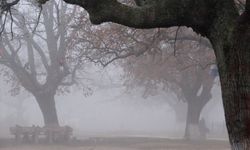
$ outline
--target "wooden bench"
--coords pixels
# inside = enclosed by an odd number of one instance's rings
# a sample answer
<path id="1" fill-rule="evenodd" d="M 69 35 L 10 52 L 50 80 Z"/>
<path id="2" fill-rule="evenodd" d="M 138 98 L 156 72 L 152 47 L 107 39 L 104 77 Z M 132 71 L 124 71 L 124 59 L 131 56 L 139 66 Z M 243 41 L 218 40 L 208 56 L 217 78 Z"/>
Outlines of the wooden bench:
<path id="1" fill-rule="evenodd" d="M 58 142 L 68 142 L 73 134 L 73 130 L 71 127 L 67 126 L 61 126 L 63 127 L 58 126 L 48 127 L 49 126 L 41 127 L 37 126 L 25 127 L 17 125 L 14 127 L 10 127 L 10 133 L 15 136 L 15 140 L 19 143 L 39 143 L 39 140 L 41 136 L 44 136 L 47 141 L 47 142 L 51 143 Z"/>

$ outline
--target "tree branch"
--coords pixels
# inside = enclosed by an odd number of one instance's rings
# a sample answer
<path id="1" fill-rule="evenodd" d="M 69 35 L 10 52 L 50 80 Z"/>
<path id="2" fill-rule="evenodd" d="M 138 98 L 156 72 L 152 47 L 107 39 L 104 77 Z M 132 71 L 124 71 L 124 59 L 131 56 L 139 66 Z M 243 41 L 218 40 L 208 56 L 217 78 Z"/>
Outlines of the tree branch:
<path id="1" fill-rule="evenodd" d="M 16 5 L 20 0 L 15 0 L 9 3 L 8 4 L 7 0 L 2 0 L 0 3 L 0 10 L 1 10 L 0 14 L 1 16 L 3 12 L 6 12 L 10 10 L 12 6 Z"/>
<path id="2" fill-rule="evenodd" d="M 250 0 L 246 0 L 246 4 L 245 9 L 247 13 L 250 13 Z"/>
<path id="3" fill-rule="evenodd" d="M 15 49 L 13 45 L 10 43 L 10 39 L 8 39 L 6 35 L 2 36 L 6 38 L 4 41 L 4 42 L 8 47 L 10 51 L 10 53 L 8 53 L 6 49 L 5 50 L 4 48 L 6 57 L 8 55 L 9 56 L 8 59 L 12 59 L 11 60 L 16 62 L 20 64 L 21 64 L 21 61 L 18 55 L 17 54 L 21 47 L 20 48 L 21 45 Z"/>
<path id="4" fill-rule="evenodd" d="M 46 4 L 47 6 L 43 9 L 42 13 L 44 20 L 45 34 L 46 32 L 47 45 L 49 53 L 49 57 L 51 62 L 51 65 L 56 65 L 58 62 L 58 60 L 56 56 L 58 48 L 57 47 L 57 43 L 56 45 L 58 39 L 55 34 L 54 27 L 54 19 L 53 21 L 54 13 L 54 7 L 52 3 L 55 3 L 52 1 L 50 1 L 50 4 Z"/>
<path id="5" fill-rule="evenodd" d="M 49 66 L 47 58 L 45 55 L 45 53 L 42 49 L 36 42 L 35 40 L 34 42 L 33 36 L 28 29 L 25 22 L 24 18 L 18 15 L 15 16 L 16 20 L 14 21 L 17 26 L 22 30 L 23 30 L 24 35 L 25 33 L 24 39 L 26 42 L 31 44 L 33 48 L 37 51 L 41 58 L 41 60 L 44 66 L 47 71 L 49 70 Z M 15 13 L 18 14 L 18 12 Z"/>
<path id="6" fill-rule="evenodd" d="M 35 78 L 24 68 L 26 67 L 23 67 L 21 62 L 17 56 L 15 55 L 9 54 L 3 46 L 2 41 L 1 42 L 0 47 L 2 47 L 3 55 L 3 56 L 6 60 L 6 62 L 0 62 L 2 63 L 11 69 L 15 74 L 23 86 L 23 87 L 29 91 L 33 92 L 39 88 L 39 85 Z M 15 52 L 14 48 L 10 43 L 6 43 L 9 47 L 11 52 Z"/>
<path id="7" fill-rule="evenodd" d="M 95 24 L 99 24 L 105 22 L 109 22 L 109 21 L 131 27 L 140 28 L 150 28 L 163 27 L 182 26 L 186 26 L 191 27 L 197 32 L 204 35 L 207 29 L 208 23 L 207 18 L 212 18 L 211 14 L 207 7 L 211 6 L 212 4 L 207 5 L 208 1 L 202 0 L 193 2 L 193 0 L 180 1 L 172 0 L 157 0 L 153 3 L 149 5 L 144 5 L 140 7 L 135 7 L 122 4 L 116 0 L 64 0 L 67 3 L 78 5 L 82 7 L 87 10 L 90 16 L 90 20 Z M 139 4 L 139 2 L 136 3 Z"/>
<path id="8" fill-rule="evenodd" d="M 31 43 L 28 39 L 26 42 L 27 42 L 27 46 L 28 58 L 29 67 L 31 74 L 34 78 L 36 78 L 37 72 L 36 71 L 35 64 L 34 51 Z"/>

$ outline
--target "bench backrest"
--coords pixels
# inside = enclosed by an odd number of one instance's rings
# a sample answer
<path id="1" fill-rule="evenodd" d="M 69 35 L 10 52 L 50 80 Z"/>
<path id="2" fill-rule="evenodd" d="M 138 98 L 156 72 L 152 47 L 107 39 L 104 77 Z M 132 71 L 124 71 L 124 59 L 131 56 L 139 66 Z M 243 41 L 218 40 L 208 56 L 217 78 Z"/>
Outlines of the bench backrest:
<path id="1" fill-rule="evenodd" d="M 63 134 L 72 135 L 73 131 L 73 129 L 72 128 L 68 126 L 56 127 L 44 127 L 34 126 L 28 127 L 18 126 L 18 125 L 14 127 L 10 127 L 10 133 L 15 135 L 18 134 L 35 134 L 33 133 L 40 134 L 46 134 L 50 132 L 59 134 Z"/>

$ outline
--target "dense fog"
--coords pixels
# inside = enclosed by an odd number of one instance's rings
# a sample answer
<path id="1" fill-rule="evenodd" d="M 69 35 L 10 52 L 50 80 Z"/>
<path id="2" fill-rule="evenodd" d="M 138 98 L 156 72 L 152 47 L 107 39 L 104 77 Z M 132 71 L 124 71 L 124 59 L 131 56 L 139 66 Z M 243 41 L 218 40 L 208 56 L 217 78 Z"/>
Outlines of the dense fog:
<path id="1" fill-rule="evenodd" d="M 249 135 L 245 134 L 248 129 L 249 116 L 248 111 L 248 75 L 240 71 L 244 70 L 250 66 L 241 62 L 241 57 L 248 60 L 244 53 L 234 58 L 228 51 L 234 53 L 237 46 L 243 49 L 238 41 L 232 42 L 235 26 L 235 21 L 213 20 L 224 16 L 217 16 L 221 10 L 209 10 L 226 6 L 234 8 L 236 12 L 221 11 L 226 14 L 243 15 L 238 21 L 244 23 L 244 0 L 237 1 L 229 6 L 221 2 L 208 2 L 209 9 L 206 3 L 197 0 L 194 5 L 200 6 L 197 12 L 192 8 L 188 18 L 184 19 L 188 10 L 183 11 L 181 7 L 193 6 L 193 1 L 135 0 L 111 0 L 107 1 L 71 0 L 57 0 L 19 1 L 0 0 L 0 131 L 0 149 L 8 150 L 12 148 L 24 150 L 35 149 L 72 149 L 79 148 L 85 150 L 163 150 L 201 150 L 230 150 L 230 143 L 234 148 L 249 146 Z M 172 4 L 173 10 L 164 8 Z M 109 12 L 116 7 L 122 10 Z M 187 20 L 192 22 L 181 24 Z M 175 12 L 177 8 L 182 11 Z M 72 3 L 77 5 L 68 5 Z"/>
<path id="2" fill-rule="evenodd" d="M 157 137 L 182 138 L 185 128 L 185 120 L 179 121 L 176 119 L 174 110 L 168 104 L 165 100 L 176 101 L 180 105 L 184 105 L 183 115 L 185 119 L 186 113 L 186 104 L 177 100 L 175 95 L 171 93 L 160 92 L 155 95 L 150 96 L 146 98 L 142 97 L 143 90 L 139 88 L 137 90 L 127 91 L 123 85 L 122 70 L 117 68 L 117 66 L 111 66 L 99 71 L 93 71 L 91 77 L 92 83 L 101 83 L 98 85 L 92 85 L 93 90 L 89 95 L 85 95 L 83 90 L 73 87 L 69 90 L 73 92 L 60 94 L 56 96 L 56 103 L 59 119 L 61 125 L 68 125 L 74 128 L 74 136 L 84 138 L 94 136 L 136 136 Z M 10 87 L 5 81 L 1 80 L 1 99 L 0 103 L 1 133 L 1 137 L 10 136 L 9 127 L 17 125 L 28 126 L 36 125 L 43 126 L 43 120 L 41 112 L 33 96 L 24 91 L 15 96 L 11 96 Z M 212 90 L 212 99 L 203 110 L 200 118 L 204 118 L 209 129 L 210 130 L 209 137 L 227 140 L 226 128 L 225 126 L 224 115 L 219 84 L 215 84 Z M 114 71 L 115 67 L 118 71 Z"/>

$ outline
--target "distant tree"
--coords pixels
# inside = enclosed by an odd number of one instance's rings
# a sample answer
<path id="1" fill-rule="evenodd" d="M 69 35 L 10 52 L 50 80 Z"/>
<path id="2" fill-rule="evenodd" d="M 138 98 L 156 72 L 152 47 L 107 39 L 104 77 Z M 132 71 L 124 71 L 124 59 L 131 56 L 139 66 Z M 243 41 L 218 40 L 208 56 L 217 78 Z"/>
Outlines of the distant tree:
<path id="1" fill-rule="evenodd" d="M 157 45 L 162 52 L 147 54 L 147 53 L 140 57 L 134 58 L 130 58 L 122 65 L 127 75 L 127 80 L 129 85 L 137 85 L 145 88 L 145 95 L 153 95 L 159 91 L 174 92 L 180 100 L 186 102 L 188 107 L 187 112 L 185 138 L 190 139 L 199 137 L 199 124 L 201 111 L 211 98 L 211 90 L 213 86 L 215 76 L 211 74 L 210 65 L 213 64 L 214 56 L 209 46 L 210 45 L 200 45 L 200 40 L 195 41 L 194 39 L 200 39 L 193 35 L 186 29 L 181 29 L 182 35 L 186 34 L 185 38 L 183 37 L 176 37 L 176 42 L 165 43 L 161 40 L 161 46 Z M 192 45 L 185 40 L 193 39 Z M 170 40 L 174 38 L 169 35 Z M 170 101 L 168 97 L 165 101 Z M 185 115 L 185 113 L 181 115 Z"/>
<path id="2" fill-rule="evenodd" d="M 210 43 L 206 40 L 194 34 L 187 28 L 173 28 L 168 30 L 164 29 L 150 30 L 137 30 L 110 24 L 106 24 L 93 30 L 90 37 L 84 32 L 82 34 L 80 29 L 79 32 L 86 40 L 88 36 L 90 42 L 82 44 L 82 48 L 88 44 L 90 51 L 85 55 L 93 62 L 100 64 L 104 67 L 116 60 L 120 60 L 124 62 L 122 66 L 125 72 L 127 81 L 125 84 L 128 88 L 139 86 L 145 87 L 144 97 L 153 94 L 157 90 L 157 86 L 162 85 L 164 89 L 169 89 L 177 95 L 181 101 L 187 102 L 188 106 L 187 124 L 185 137 L 189 138 L 191 128 L 195 128 L 198 133 L 199 118 L 202 109 L 211 98 L 210 91 L 213 85 L 213 79 L 216 77 L 209 74 L 210 70 L 210 65 L 215 63 L 213 52 Z M 178 102 L 174 102 L 166 97 L 166 100 L 176 112 L 178 120 L 180 115 L 185 116 L 185 112 L 180 113 Z M 200 89 L 202 91 L 202 95 L 197 95 Z M 87 31 L 91 32 L 91 28 Z M 177 34 L 181 34 L 181 36 L 177 36 Z M 78 26 L 82 26 L 80 23 Z M 99 36 L 95 36 L 96 33 Z"/>
<path id="3" fill-rule="evenodd" d="M 76 30 L 70 27 L 74 24 L 74 19 L 75 13 L 79 11 L 77 7 L 68 7 L 61 1 L 55 2 L 54 0 L 43 6 L 41 13 L 34 13 L 41 16 L 35 16 L 33 13 L 41 10 L 29 2 L 26 2 L 26 10 L 19 9 L 19 11 L 12 10 L 13 28 L 19 32 L 12 33 L 10 28 L 4 29 L 1 37 L 0 48 L 0 63 L 10 69 L 14 75 L 5 69 L 5 77 L 13 83 L 16 83 L 12 90 L 12 94 L 18 94 L 21 86 L 31 93 L 35 98 L 41 110 L 44 120 L 44 124 L 48 126 L 53 125 L 59 125 L 55 102 L 55 93 L 68 92 L 67 87 L 73 85 L 81 85 L 81 81 L 77 78 L 77 74 L 84 66 L 85 61 L 81 57 L 74 39 L 77 39 Z M 40 18 L 38 23 L 36 18 Z"/>

